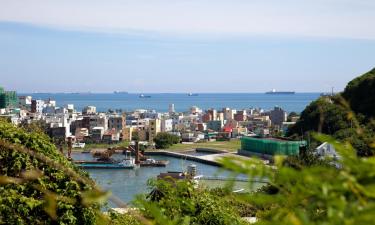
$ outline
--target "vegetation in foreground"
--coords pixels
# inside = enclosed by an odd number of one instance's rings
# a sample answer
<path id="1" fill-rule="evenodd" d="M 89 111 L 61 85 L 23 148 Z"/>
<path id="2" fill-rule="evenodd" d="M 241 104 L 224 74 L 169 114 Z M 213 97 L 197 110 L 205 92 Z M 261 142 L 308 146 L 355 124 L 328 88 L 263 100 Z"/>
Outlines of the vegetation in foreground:
<path id="1" fill-rule="evenodd" d="M 44 133 L 29 132 L 23 129 L 14 127 L 11 123 L 0 121 L 0 222 L 4 224 L 50 224 L 55 221 L 58 224 L 96 224 L 99 215 L 98 211 L 99 205 L 95 203 L 93 204 L 88 201 L 84 201 L 82 196 L 94 193 L 94 187 L 93 183 L 84 181 L 87 175 L 73 166 L 63 155 L 59 153 L 55 146 Z"/>
<path id="2" fill-rule="evenodd" d="M 150 185 L 153 191 L 146 198 L 138 199 L 138 205 L 146 216 L 153 219 L 159 224 L 242 224 L 246 224 L 241 217 L 254 215 L 253 207 L 250 204 L 241 202 L 236 198 L 236 194 L 232 193 L 229 189 L 215 189 L 211 190 L 201 187 L 194 187 L 194 184 L 185 180 L 174 181 L 170 180 L 161 180 L 159 181 L 151 181 Z"/>

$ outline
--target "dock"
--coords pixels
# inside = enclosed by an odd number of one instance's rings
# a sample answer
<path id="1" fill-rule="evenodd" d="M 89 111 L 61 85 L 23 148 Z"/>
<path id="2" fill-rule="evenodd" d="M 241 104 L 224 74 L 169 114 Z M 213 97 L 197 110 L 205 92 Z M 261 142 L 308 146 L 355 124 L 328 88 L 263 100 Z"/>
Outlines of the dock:
<path id="1" fill-rule="evenodd" d="M 236 153 L 225 152 L 214 154 L 210 154 L 202 156 L 189 155 L 187 154 L 162 150 L 157 150 L 159 151 L 151 151 L 145 152 L 145 155 L 163 155 L 177 158 L 189 160 L 206 164 L 220 167 L 223 165 L 218 161 L 221 159 L 225 157 L 239 157 L 244 159 L 248 159 L 248 157 L 235 154 Z"/>

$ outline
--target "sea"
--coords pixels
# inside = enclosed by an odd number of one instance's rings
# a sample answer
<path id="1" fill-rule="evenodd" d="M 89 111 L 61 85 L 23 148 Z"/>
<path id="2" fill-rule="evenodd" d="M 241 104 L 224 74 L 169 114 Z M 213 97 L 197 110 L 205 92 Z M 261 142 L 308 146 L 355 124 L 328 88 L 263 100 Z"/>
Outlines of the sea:
<path id="1" fill-rule="evenodd" d="M 227 107 L 235 109 L 261 108 L 267 110 L 271 109 L 277 105 L 288 112 L 302 112 L 305 107 L 311 102 L 319 97 L 321 93 L 310 93 L 282 94 L 276 95 L 261 93 L 200 93 L 190 96 L 185 93 L 141 93 L 149 98 L 141 98 L 140 94 L 130 93 L 114 93 L 102 94 L 92 93 L 23 93 L 22 95 L 29 95 L 36 99 L 49 99 L 56 100 L 58 106 L 63 106 L 67 104 L 74 104 L 75 109 L 80 110 L 89 105 L 96 106 L 98 112 L 105 112 L 110 109 L 113 110 L 120 109 L 124 111 L 132 111 L 139 109 L 155 110 L 159 112 L 167 112 L 170 104 L 174 104 L 176 111 L 181 112 L 189 111 L 191 106 L 196 106 L 202 109 L 206 109 L 213 108 L 218 110 Z"/>

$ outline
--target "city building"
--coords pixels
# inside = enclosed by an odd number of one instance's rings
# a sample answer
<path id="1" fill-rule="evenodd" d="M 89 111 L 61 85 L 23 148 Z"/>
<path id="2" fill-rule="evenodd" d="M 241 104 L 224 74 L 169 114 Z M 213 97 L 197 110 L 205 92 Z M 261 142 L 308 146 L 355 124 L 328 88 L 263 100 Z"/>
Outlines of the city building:
<path id="1" fill-rule="evenodd" d="M 102 127 L 93 127 L 91 130 L 91 140 L 94 142 L 98 143 L 102 141 L 102 137 L 103 137 L 105 129 Z"/>
<path id="2" fill-rule="evenodd" d="M 169 104 L 169 108 L 168 112 L 171 114 L 175 113 L 175 109 L 174 104 Z"/>
<path id="3" fill-rule="evenodd" d="M 34 113 L 42 113 L 45 106 L 45 104 L 44 100 L 32 100 L 31 107 L 31 112 Z"/>
<path id="4" fill-rule="evenodd" d="M 87 106 L 82 110 L 82 114 L 86 115 L 95 114 L 96 114 L 96 107 L 94 106 Z"/>
<path id="5" fill-rule="evenodd" d="M 220 131 L 221 131 L 224 125 L 223 121 L 219 120 L 210 120 L 212 121 L 208 121 L 207 124 L 207 130 Z"/>
<path id="6" fill-rule="evenodd" d="M 117 115 L 115 116 L 110 116 L 108 119 L 108 129 L 110 130 L 115 129 L 117 131 L 121 131 L 126 125 L 126 120 L 125 115 Z"/>
<path id="7" fill-rule="evenodd" d="M 126 141 L 130 141 L 132 140 L 134 128 L 130 126 L 127 126 L 123 128 L 122 131 L 122 140 Z"/>
<path id="8" fill-rule="evenodd" d="M 224 115 L 224 119 L 226 120 L 230 120 L 234 119 L 234 115 L 236 114 L 236 110 L 235 110 L 228 108 L 224 108 L 223 111 Z"/>
<path id="9" fill-rule="evenodd" d="M 270 119 L 273 125 L 281 126 L 283 122 L 286 122 L 287 120 L 287 112 L 285 111 L 280 107 L 276 106 L 274 109 L 269 112 Z"/>
<path id="10" fill-rule="evenodd" d="M 102 113 L 99 114 L 90 116 L 89 119 L 89 129 L 91 130 L 96 127 L 101 127 L 105 130 L 108 130 L 108 118 L 106 114 Z"/>
<path id="11" fill-rule="evenodd" d="M 162 119 L 161 122 L 161 132 L 169 132 L 173 130 L 173 120 L 171 119 Z"/>
<path id="12" fill-rule="evenodd" d="M 239 112 L 238 110 L 234 116 L 234 119 L 237 121 L 246 121 L 247 119 L 247 117 L 246 110 L 240 110 Z"/>
<path id="13" fill-rule="evenodd" d="M 149 119 L 148 132 L 148 140 L 151 144 L 152 143 L 154 138 L 155 138 L 157 134 L 161 132 L 161 120 L 159 119 L 151 119 L 150 121 Z"/>
<path id="14" fill-rule="evenodd" d="M 31 111 L 32 97 L 33 96 L 19 96 L 18 99 L 18 107 L 22 109 L 25 109 Z"/>

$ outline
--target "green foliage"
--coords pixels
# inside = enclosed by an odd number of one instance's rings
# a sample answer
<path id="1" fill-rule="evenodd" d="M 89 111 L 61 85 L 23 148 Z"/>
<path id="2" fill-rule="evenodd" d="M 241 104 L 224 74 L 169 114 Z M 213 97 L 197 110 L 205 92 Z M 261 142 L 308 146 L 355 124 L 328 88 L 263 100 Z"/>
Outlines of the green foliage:
<path id="1" fill-rule="evenodd" d="M 293 117 L 299 116 L 299 114 L 295 112 L 290 112 L 287 118 L 287 122 L 291 122 Z"/>
<path id="2" fill-rule="evenodd" d="M 43 133 L 29 132 L 23 129 L 15 127 L 11 124 L 0 120 L 0 214 L 0 223 L 15 224 L 49 224 L 53 223 L 58 224 L 96 224 L 97 219 L 100 215 L 97 204 L 82 205 L 82 201 L 81 194 L 92 191 L 93 186 L 82 181 L 81 177 L 87 176 L 78 170 L 58 152 L 47 136 Z"/>
<path id="3" fill-rule="evenodd" d="M 245 207 L 233 198 L 226 198 L 228 192 L 214 191 L 209 191 L 203 188 L 194 188 L 193 184 L 184 180 L 180 180 L 178 181 L 159 181 L 151 182 L 151 186 L 154 190 L 151 197 L 149 195 L 147 199 L 139 199 L 138 202 L 140 208 L 144 209 L 143 213 L 148 217 L 153 218 L 157 224 L 230 224 L 244 224 L 239 215 L 239 212 L 230 202 L 236 202 L 238 207 Z M 249 209 L 247 207 L 244 211 Z"/>
<path id="4" fill-rule="evenodd" d="M 306 132 L 310 131 L 321 132 L 327 134 L 333 134 L 339 130 L 348 128 L 351 126 L 351 122 L 348 118 L 348 110 L 343 107 L 334 103 L 338 100 L 322 97 L 317 100 L 312 102 L 301 114 L 300 118 L 295 125 L 290 128 L 288 132 L 288 136 L 296 135 L 301 136 L 305 135 Z"/>
<path id="5" fill-rule="evenodd" d="M 108 212 L 110 213 L 111 225 L 141 225 L 141 224 L 135 217 L 128 213 L 124 214 L 119 214 L 115 212 L 112 211 Z"/>
<path id="6" fill-rule="evenodd" d="M 374 151 L 371 147 L 375 134 L 373 118 L 375 115 L 375 109 L 374 105 L 375 99 L 375 68 L 373 70 L 349 82 L 343 93 L 330 97 L 322 97 L 312 103 L 303 111 L 299 120 L 295 125 L 290 127 L 287 136 L 293 137 L 297 139 L 303 138 L 307 139 L 310 132 L 317 132 L 332 135 L 337 139 L 341 141 L 347 141 L 353 145 L 359 156 L 369 156 L 374 155 Z"/>
<path id="7" fill-rule="evenodd" d="M 258 209 L 256 215 L 259 221 L 255 224 L 320 224 L 375 224 L 375 175 L 374 171 L 375 165 L 375 157 L 363 158 L 357 157 L 356 152 L 349 143 L 339 143 L 333 138 L 323 135 L 315 135 L 318 141 L 331 143 L 341 156 L 340 160 L 331 166 L 327 164 L 323 165 L 316 164 L 301 168 L 295 168 L 285 164 L 285 158 L 281 157 L 276 157 L 274 167 L 267 166 L 255 159 L 247 160 L 239 158 L 229 158 L 222 161 L 227 168 L 240 173 L 245 173 L 251 178 L 264 178 L 269 180 L 270 186 L 265 187 L 263 190 L 249 195 L 245 198 Z"/>
<path id="8" fill-rule="evenodd" d="M 156 149 L 166 149 L 173 145 L 174 144 L 176 144 L 180 142 L 180 138 L 178 136 L 174 135 L 164 132 L 159 132 L 154 139 Z"/>
<path id="9" fill-rule="evenodd" d="M 370 71 L 359 77 L 351 81 L 346 87 L 343 93 L 343 97 L 348 101 L 353 111 L 359 114 L 362 114 L 369 118 L 375 118 L 375 109 L 374 105 L 375 101 L 375 68 Z"/>

